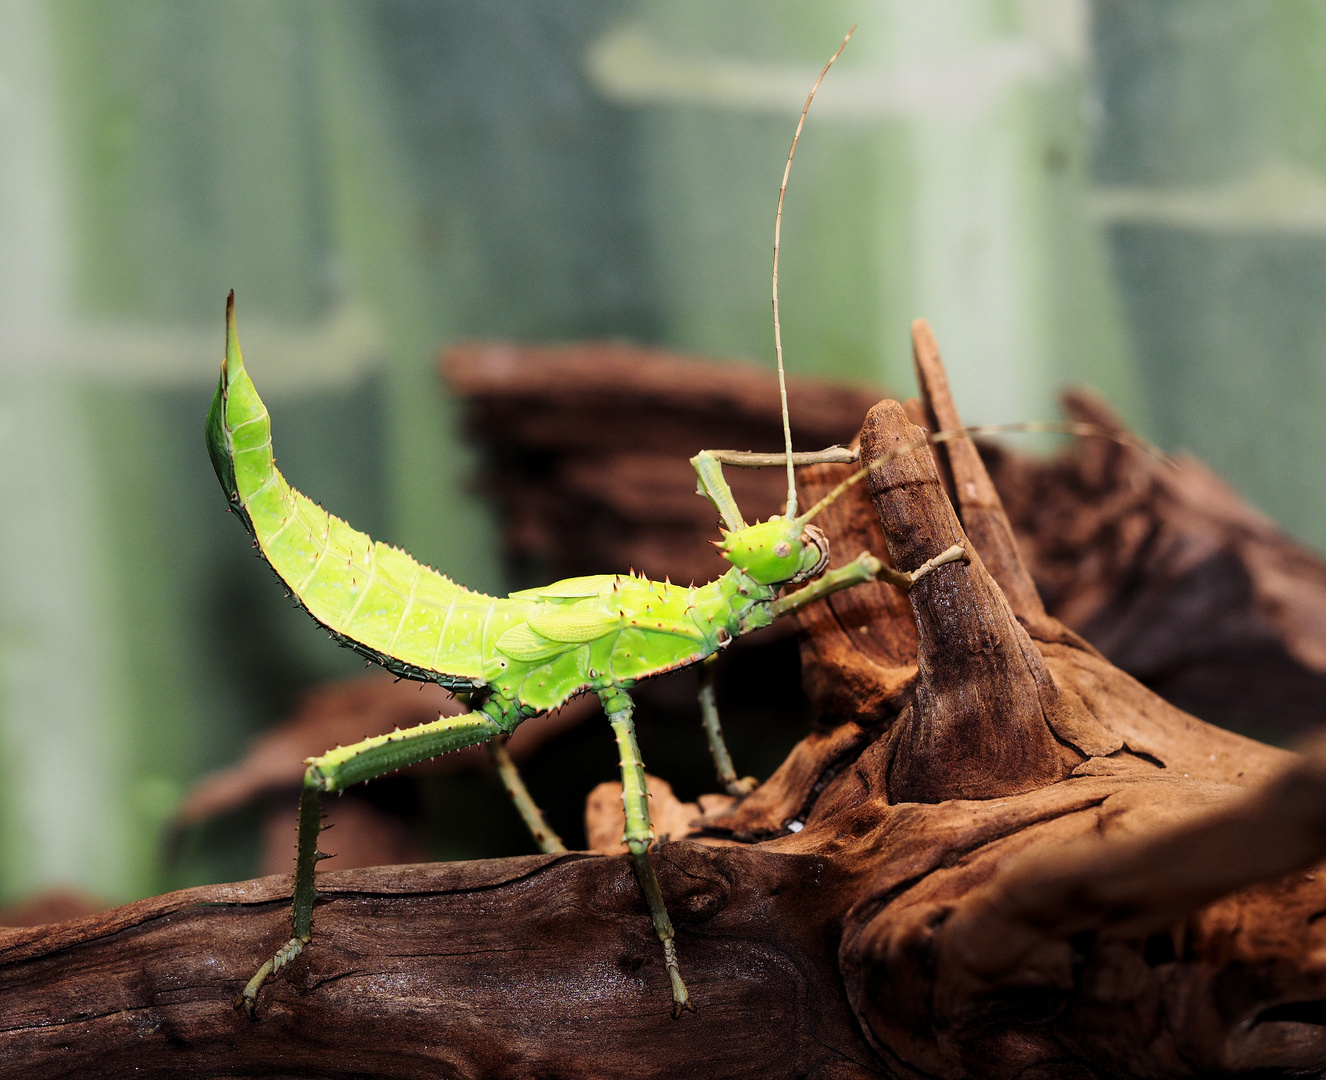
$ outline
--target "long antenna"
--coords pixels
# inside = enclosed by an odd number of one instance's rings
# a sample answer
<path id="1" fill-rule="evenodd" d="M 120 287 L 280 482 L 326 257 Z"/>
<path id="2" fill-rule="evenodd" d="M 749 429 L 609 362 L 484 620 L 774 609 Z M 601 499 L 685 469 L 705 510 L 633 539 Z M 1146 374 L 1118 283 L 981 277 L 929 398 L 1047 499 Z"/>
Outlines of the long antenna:
<path id="1" fill-rule="evenodd" d="M 797 509 L 791 439 L 779 314 L 778 277 L 782 209 L 793 157 L 812 101 L 821 83 L 842 52 L 856 28 L 855 24 L 847 33 L 839 47 L 827 63 L 812 87 L 802 110 L 787 159 L 780 189 L 776 216 L 773 254 L 772 293 L 774 331 L 787 468 L 788 493 L 786 516 L 791 519 L 796 517 Z"/>

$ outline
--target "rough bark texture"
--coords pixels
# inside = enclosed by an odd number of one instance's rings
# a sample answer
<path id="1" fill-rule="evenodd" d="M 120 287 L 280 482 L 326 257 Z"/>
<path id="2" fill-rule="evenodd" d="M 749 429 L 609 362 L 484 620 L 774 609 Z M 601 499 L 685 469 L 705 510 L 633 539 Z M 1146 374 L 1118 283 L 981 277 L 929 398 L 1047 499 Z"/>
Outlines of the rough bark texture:
<path id="1" fill-rule="evenodd" d="M 929 449 L 919 449 L 884 466 L 834 510 L 860 536 L 876 513 L 892 560 L 909 568 L 955 541 L 969 546 L 970 562 L 943 565 L 911 593 L 910 612 L 893 599 L 866 612 L 859 598 L 799 618 L 830 631 L 805 649 L 812 682 L 858 685 L 871 702 L 811 735 L 761 789 L 737 806 L 714 806 L 689 837 L 657 849 L 662 888 L 678 928 L 679 956 L 699 1013 L 672 1021 L 660 952 L 627 859 L 590 853 L 324 874 L 313 945 L 264 991 L 258 1019 L 250 1023 L 228 1005 L 255 963 L 287 936 L 288 876 L 171 894 L 65 924 L 0 933 L 0 1060 L 8 1076 L 634 1076 L 1160 1077 L 1318 1075 L 1326 1071 L 1326 876 L 1312 867 L 1326 852 L 1326 754 L 1293 755 L 1207 725 L 1169 705 L 1044 614 L 1027 607 L 1027 568 L 1004 556 L 986 565 L 945 496 Z M 868 415 L 861 440 L 866 461 L 916 436 L 902 406 L 884 401 Z M 978 485 L 977 518 L 1009 533 L 998 497 Z M 925 380 L 927 414 L 944 419 L 953 407 L 940 380 Z M 956 485 L 980 478 L 974 453 L 947 462 Z M 602 792 L 592 807 L 600 837 L 614 808 Z M 831 468 L 806 481 L 823 491 Z"/>

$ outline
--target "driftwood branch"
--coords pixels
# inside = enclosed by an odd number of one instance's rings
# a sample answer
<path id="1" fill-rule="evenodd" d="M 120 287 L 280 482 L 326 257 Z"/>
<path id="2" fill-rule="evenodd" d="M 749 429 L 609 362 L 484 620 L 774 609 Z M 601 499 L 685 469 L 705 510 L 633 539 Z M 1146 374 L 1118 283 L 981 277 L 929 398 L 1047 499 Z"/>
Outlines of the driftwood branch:
<path id="1" fill-rule="evenodd" d="M 659 854 L 659 872 L 674 916 L 687 926 L 680 949 L 690 985 L 705 1001 L 703 1013 L 674 1023 L 656 940 L 628 859 L 581 854 L 328 873 L 321 879 L 316 948 L 273 985 L 253 1023 L 229 1005 L 259 956 L 288 935 L 289 879 L 284 877 L 171 894 L 58 928 L 10 932 L 0 957 L 4 1005 L 0 1052 L 7 1076 L 232 1076 L 459 1077 L 748 1075 L 750 1067 L 770 1075 L 860 1076 L 871 1058 L 834 977 L 833 924 L 842 906 L 826 859 L 671 843 Z M 748 1044 L 730 1037 L 732 1030 L 759 1031 L 770 1017 L 800 1018 Z"/>
<path id="2" fill-rule="evenodd" d="M 1165 703 L 1060 624 L 1037 599 L 1001 501 L 973 448 L 959 445 L 942 453 L 958 509 L 945 496 L 935 458 L 925 449 L 887 464 L 825 517 L 839 562 L 863 539 L 907 569 L 958 541 L 972 558 L 938 568 L 906 597 L 866 588 L 799 615 L 808 688 L 822 710 L 820 723 L 765 785 L 738 804 L 713 803 L 684 838 L 660 844 L 656 858 L 698 1015 L 671 1020 L 664 972 L 643 901 L 625 857 L 586 853 L 321 875 L 314 944 L 272 983 L 252 1023 L 229 1005 L 254 965 L 287 935 L 288 876 L 171 894 L 78 921 L 0 934 L 0 1063 L 18 1076 L 722 1076 L 1083 1077 L 1319 1074 L 1326 1066 L 1326 879 L 1311 868 L 1326 852 L 1326 755 L 1292 755 L 1209 726 Z M 928 329 L 915 332 L 925 400 L 912 417 L 949 426 L 959 422 Z M 871 410 L 861 436 L 865 461 L 916 437 L 905 408 L 885 401 Z M 819 466 L 804 477 L 810 498 L 836 481 L 843 467 Z M 610 827 L 613 800 L 596 798 L 593 811 Z"/>

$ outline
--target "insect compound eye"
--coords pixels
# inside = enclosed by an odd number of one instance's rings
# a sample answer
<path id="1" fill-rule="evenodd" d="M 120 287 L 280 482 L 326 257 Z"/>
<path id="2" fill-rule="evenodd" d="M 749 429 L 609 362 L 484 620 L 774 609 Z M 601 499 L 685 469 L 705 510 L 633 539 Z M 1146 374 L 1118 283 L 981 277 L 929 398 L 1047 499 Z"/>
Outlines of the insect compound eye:
<path id="1" fill-rule="evenodd" d="M 775 545 L 773 551 L 774 555 L 779 558 L 787 558 L 791 553 L 791 545 L 786 541 L 781 541 Z"/>

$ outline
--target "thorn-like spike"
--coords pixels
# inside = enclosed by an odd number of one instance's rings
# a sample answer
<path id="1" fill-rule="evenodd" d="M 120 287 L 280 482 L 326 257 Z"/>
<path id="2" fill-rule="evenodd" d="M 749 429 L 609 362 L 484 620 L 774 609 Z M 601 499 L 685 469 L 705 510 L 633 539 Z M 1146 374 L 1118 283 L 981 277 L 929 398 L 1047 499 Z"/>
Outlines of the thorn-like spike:
<path id="1" fill-rule="evenodd" d="M 918 657 L 925 694 L 918 693 L 889 770 L 889 796 L 900 798 L 992 798 L 1037 789 L 1067 776 L 1075 763 L 1067 760 L 1050 724 L 1066 705 L 1045 662 L 979 559 L 973 559 L 967 571 L 947 575 L 944 589 L 913 589 L 909 598 L 917 613 Z M 884 526 L 890 557 L 895 566 L 919 567 L 936 556 L 935 548 L 969 544 L 940 485 L 932 455 L 906 451 L 921 435 L 896 402 L 884 401 L 870 410 L 862 430 L 862 461 L 891 461 L 893 467 L 872 492 Z M 954 610 L 979 613 L 976 618 L 954 621 L 935 612 Z M 984 712 L 978 702 L 1001 701 L 998 713 Z"/>
<path id="2" fill-rule="evenodd" d="M 238 341 L 235 311 L 234 290 L 231 289 L 227 297 L 226 312 L 226 348 L 221 367 L 222 381 L 223 386 L 228 387 L 238 373 L 244 370 L 241 352 Z"/>

